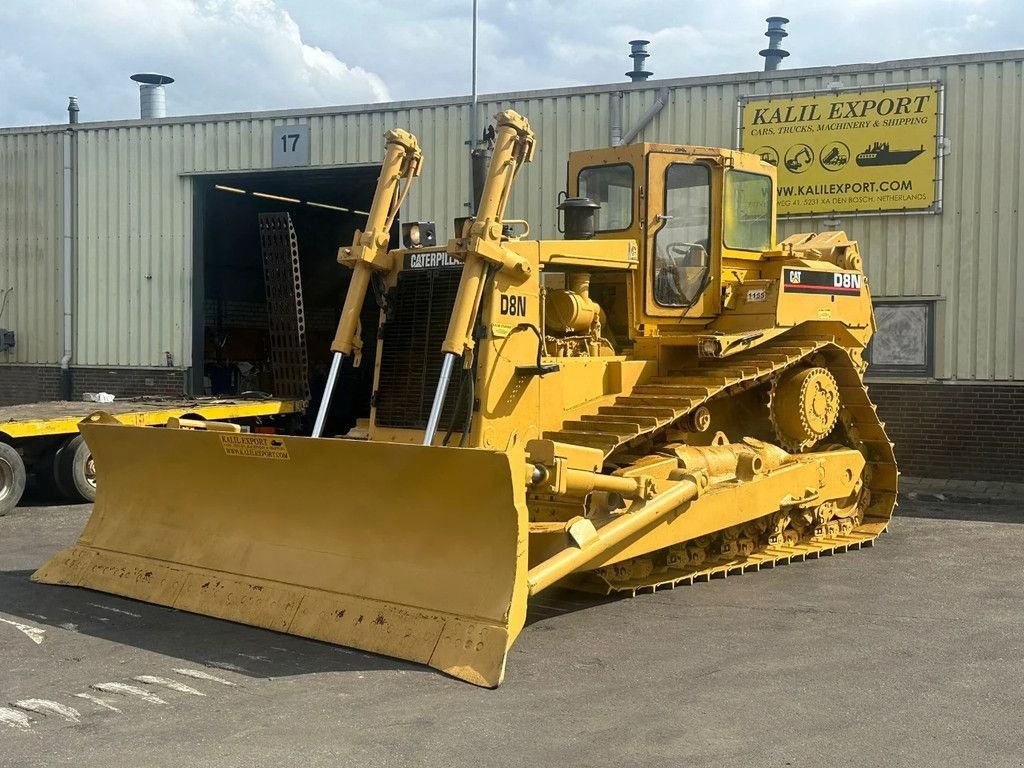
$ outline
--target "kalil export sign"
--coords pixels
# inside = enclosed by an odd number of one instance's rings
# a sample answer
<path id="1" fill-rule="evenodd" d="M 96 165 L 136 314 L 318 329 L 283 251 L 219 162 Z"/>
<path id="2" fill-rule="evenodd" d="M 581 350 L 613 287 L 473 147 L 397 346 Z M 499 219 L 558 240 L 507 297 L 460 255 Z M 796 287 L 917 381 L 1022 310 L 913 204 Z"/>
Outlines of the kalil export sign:
<path id="1" fill-rule="evenodd" d="M 834 213 L 937 212 L 941 198 L 938 181 L 938 150 L 941 137 L 941 85 L 935 84 L 912 86 L 888 86 L 876 89 L 834 90 L 744 97 L 740 99 L 740 148 L 757 154 L 778 168 L 778 215 L 824 215 Z"/>

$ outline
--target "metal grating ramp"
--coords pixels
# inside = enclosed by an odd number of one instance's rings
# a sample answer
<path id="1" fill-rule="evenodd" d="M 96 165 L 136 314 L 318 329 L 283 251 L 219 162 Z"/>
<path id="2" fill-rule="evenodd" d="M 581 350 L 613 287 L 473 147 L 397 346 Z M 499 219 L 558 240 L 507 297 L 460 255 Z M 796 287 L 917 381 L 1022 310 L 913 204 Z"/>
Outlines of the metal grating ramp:
<path id="1" fill-rule="evenodd" d="M 260 213 L 259 218 L 260 240 L 264 271 L 270 335 L 270 359 L 276 397 L 309 400 L 309 394 L 307 350 L 298 245 L 295 232 L 289 213 Z"/>

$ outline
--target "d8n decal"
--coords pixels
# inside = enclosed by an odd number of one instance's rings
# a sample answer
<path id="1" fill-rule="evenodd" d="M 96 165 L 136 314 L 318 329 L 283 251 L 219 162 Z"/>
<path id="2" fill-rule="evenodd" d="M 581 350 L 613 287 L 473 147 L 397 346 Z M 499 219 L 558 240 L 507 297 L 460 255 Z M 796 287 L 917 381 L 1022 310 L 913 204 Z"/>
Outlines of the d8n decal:
<path id="1" fill-rule="evenodd" d="M 862 274 L 845 272 L 827 272 L 785 268 L 783 272 L 783 291 L 790 293 L 805 293 L 831 295 L 860 295 L 864 279 Z"/>
<path id="2" fill-rule="evenodd" d="M 516 317 L 526 317 L 526 296 L 508 295 L 501 295 L 500 300 L 500 314 Z"/>

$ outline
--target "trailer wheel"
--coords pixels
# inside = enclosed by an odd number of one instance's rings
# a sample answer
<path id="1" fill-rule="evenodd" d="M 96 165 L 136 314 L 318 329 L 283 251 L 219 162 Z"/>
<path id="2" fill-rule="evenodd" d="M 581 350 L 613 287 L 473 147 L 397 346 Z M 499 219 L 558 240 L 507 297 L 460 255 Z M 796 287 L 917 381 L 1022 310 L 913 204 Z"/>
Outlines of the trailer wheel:
<path id="1" fill-rule="evenodd" d="M 76 500 L 94 501 L 96 497 L 96 477 L 95 466 L 91 453 L 81 434 L 72 438 L 57 452 L 54 464 L 54 479 L 59 490 L 65 495 Z"/>
<path id="2" fill-rule="evenodd" d="M 26 484 L 26 471 L 23 459 L 16 449 L 5 443 L 0 443 L 0 516 L 7 514 L 17 506 L 24 492 Z"/>

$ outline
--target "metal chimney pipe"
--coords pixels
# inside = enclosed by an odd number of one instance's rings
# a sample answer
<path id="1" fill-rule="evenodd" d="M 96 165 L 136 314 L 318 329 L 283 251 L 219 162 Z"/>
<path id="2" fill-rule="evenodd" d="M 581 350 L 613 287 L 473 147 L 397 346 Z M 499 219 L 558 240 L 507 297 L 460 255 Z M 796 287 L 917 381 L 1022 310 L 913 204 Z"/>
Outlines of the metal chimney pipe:
<path id="1" fill-rule="evenodd" d="M 784 25 L 789 23 L 789 19 L 781 16 L 773 16 L 766 19 L 768 26 L 765 36 L 769 38 L 769 47 L 760 51 L 759 55 L 765 58 L 764 71 L 773 71 L 777 70 L 782 59 L 789 56 L 789 52 L 781 48 L 782 40 L 789 35 L 784 29 Z"/>
<path id="2" fill-rule="evenodd" d="M 77 124 L 79 121 L 79 113 L 80 111 L 77 97 L 70 95 L 67 108 L 68 114 L 68 120 L 69 124 Z"/>
<path id="3" fill-rule="evenodd" d="M 634 82 L 641 81 L 645 81 L 651 77 L 653 73 L 644 69 L 644 62 L 650 55 L 647 49 L 650 41 L 646 40 L 633 40 L 629 42 L 632 52 L 628 55 L 634 60 L 633 69 L 624 73 Z"/>
<path id="4" fill-rule="evenodd" d="M 132 75 L 130 79 L 138 83 L 140 88 L 140 119 L 147 119 L 161 118 L 166 117 L 166 103 L 164 85 L 174 83 L 174 78 L 166 75 L 151 73 L 141 73 Z"/>

